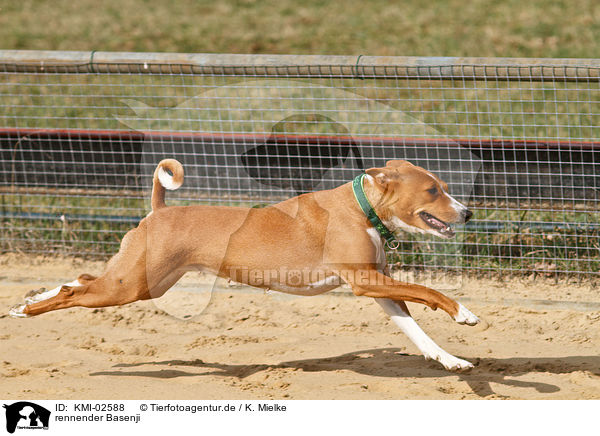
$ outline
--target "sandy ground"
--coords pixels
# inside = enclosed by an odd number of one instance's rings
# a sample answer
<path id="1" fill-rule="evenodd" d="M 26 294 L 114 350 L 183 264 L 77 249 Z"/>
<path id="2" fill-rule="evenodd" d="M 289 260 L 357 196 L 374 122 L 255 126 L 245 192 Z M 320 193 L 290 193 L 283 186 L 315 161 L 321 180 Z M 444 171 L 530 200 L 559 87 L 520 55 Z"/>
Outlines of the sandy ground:
<path id="1" fill-rule="evenodd" d="M 442 311 L 435 312 L 418 305 L 409 305 L 419 324 L 446 350 L 477 364 L 469 374 L 456 374 L 445 371 L 438 363 L 425 361 L 413 344 L 388 320 L 378 305 L 369 298 L 356 298 L 343 290 L 315 297 L 294 297 L 223 284 L 210 294 L 207 277 L 186 276 L 178 286 L 159 300 L 134 303 L 123 307 L 99 309 L 72 308 L 29 319 L 12 319 L 5 315 L 11 305 L 20 302 L 26 291 L 44 286 L 49 288 L 73 279 L 81 272 L 100 273 L 103 264 L 2 256 L 0 264 L 0 399 L 425 399 L 600 399 L 600 291 L 589 286 L 546 283 L 543 279 L 503 282 L 465 279 L 458 289 L 445 292 L 462 302 L 485 321 L 476 328 L 456 324 Z"/>

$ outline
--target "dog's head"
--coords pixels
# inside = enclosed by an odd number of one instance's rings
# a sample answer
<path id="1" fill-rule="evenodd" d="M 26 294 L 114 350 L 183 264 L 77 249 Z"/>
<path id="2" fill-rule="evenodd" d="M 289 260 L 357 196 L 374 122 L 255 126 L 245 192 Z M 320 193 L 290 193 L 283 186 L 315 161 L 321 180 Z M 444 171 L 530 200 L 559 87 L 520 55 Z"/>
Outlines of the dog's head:
<path id="1" fill-rule="evenodd" d="M 386 168 L 373 168 L 366 170 L 371 185 L 378 195 L 378 199 L 373 205 L 376 211 L 386 226 L 393 231 L 402 230 L 412 233 L 429 233 L 444 238 L 452 238 L 455 234 L 451 224 L 465 224 L 471 217 L 473 212 L 449 195 L 447 184 L 428 171 L 409 162 L 400 160 L 387 161 Z"/>

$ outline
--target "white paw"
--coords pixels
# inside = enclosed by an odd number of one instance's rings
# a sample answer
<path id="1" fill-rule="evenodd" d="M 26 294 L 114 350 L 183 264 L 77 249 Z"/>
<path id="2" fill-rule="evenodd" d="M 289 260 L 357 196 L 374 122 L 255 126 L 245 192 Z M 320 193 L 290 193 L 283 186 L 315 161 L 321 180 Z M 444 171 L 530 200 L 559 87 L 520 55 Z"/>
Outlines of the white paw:
<path id="1" fill-rule="evenodd" d="M 24 309 L 26 308 L 26 304 L 18 304 L 14 306 L 9 310 L 9 316 L 10 316 L 14 318 L 26 318 L 30 316 L 24 313 Z"/>
<path id="2" fill-rule="evenodd" d="M 453 358 L 443 362 L 439 362 L 449 371 L 454 371 L 459 372 L 468 371 L 474 368 L 474 365 L 468 361 L 451 356 Z"/>
<path id="3" fill-rule="evenodd" d="M 442 364 L 446 370 L 451 371 L 455 371 L 459 372 L 471 370 L 475 366 L 467 361 L 456 357 L 449 354 L 441 350 L 442 352 L 431 355 L 425 355 L 426 360 L 435 360 Z"/>
<path id="4" fill-rule="evenodd" d="M 456 357 L 448 353 L 442 349 L 438 347 L 437 349 L 431 351 L 423 354 L 426 360 L 433 360 L 437 361 L 443 365 L 446 370 L 453 371 L 467 371 L 475 367 L 471 363 L 465 360 Z"/>
<path id="5" fill-rule="evenodd" d="M 480 321 L 480 319 L 464 306 L 459 303 L 459 308 L 458 313 L 454 318 L 457 323 L 462 324 L 466 324 L 472 326 L 478 324 Z"/>

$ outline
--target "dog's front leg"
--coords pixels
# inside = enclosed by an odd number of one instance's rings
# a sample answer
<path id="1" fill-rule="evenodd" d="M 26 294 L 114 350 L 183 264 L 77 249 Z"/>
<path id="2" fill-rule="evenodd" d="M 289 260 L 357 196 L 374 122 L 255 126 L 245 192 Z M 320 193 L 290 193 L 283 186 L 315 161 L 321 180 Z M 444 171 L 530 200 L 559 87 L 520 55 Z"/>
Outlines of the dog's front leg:
<path id="1" fill-rule="evenodd" d="M 426 305 L 436 311 L 438 307 L 447 312 L 457 323 L 472 325 L 479 323 L 479 318 L 459 303 L 439 292 L 425 286 L 398 281 L 374 269 L 354 268 L 346 269 L 340 268 L 339 274 L 352 288 L 355 295 L 377 298 L 388 298 L 395 301 L 407 301 Z"/>
<path id="2" fill-rule="evenodd" d="M 435 360 L 441 363 L 447 370 L 454 371 L 464 371 L 469 370 L 474 367 L 470 362 L 456 357 L 448 353 L 439 346 L 424 332 L 410 315 L 404 302 L 398 302 L 385 298 L 374 298 L 377 302 L 391 319 L 402 331 L 419 349 L 427 360 Z"/>

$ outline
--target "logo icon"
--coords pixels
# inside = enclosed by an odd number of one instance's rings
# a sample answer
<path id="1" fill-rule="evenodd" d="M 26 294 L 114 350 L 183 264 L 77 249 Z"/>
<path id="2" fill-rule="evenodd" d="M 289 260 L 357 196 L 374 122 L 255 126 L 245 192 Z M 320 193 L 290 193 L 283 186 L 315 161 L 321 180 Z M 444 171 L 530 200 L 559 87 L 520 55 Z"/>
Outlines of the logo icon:
<path id="1" fill-rule="evenodd" d="M 45 408 L 34 403 L 22 401 L 9 405 L 2 405 L 6 410 L 6 428 L 9 433 L 14 433 L 16 429 L 48 429 L 51 412 Z"/>

